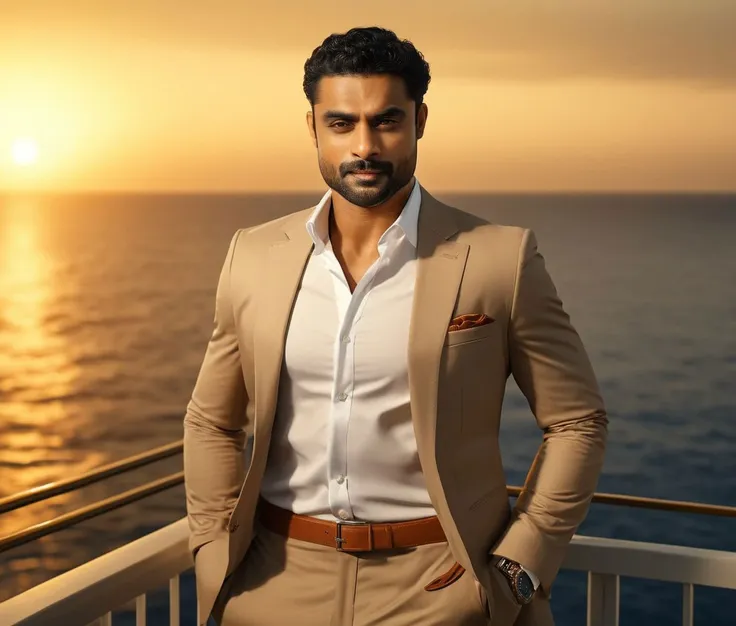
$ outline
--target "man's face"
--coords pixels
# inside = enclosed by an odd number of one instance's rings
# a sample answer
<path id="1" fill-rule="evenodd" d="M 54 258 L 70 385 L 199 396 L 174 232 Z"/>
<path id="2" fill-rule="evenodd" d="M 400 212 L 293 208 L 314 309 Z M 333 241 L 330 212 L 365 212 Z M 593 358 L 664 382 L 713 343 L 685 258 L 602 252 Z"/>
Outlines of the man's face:
<path id="1" fill-rule="evenodd" d="M 409 98 L 402 78 L 387 75 L 369 76 L 334 76 L 321 79 L 314 111 L 307 114 L 307 121 L 318 155 L 320 171 L 327 185 L 353 205 L 368 208 L 383 204 L 412 180 L 417 163 L 417 141 L 423 134 L 427 113 L 426 105 L 422 104 L 417 115 L 415 102 Z"/>

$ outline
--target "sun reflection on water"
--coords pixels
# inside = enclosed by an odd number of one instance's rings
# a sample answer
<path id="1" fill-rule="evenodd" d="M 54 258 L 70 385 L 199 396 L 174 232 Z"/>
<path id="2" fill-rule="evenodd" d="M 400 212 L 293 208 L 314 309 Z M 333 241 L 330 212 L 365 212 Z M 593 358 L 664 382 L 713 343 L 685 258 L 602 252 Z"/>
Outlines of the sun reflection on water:
<path id="1" fill-rule="evenodd" d="M 75 427 L 68 399 L 76 393 L 81 370 L 74 360 L 73 348 L 59 329 L 58 301 L 62 290 L 68 290 L 71 277 L 63 276 L 53 255 L 39 206 L 33 199 L 11 199 L 0 205 L 0 450 L 2 450 L 0 496 L 6 496 L 84 472 L 104 462 L 104 456 L 96 453 L 77 454 L 69 445 Z M 58 496 L 49 501 L 7 513 L 0 517 L 0 536 L 50 519 L 82 504 L 77 492 Z M 54 569 L 55 565 L 45 558 L 55 560 L 52 535 L 36 545 L 19 549 L 30 556 L 21 560 L 26 571 L 40 567 Z"/>

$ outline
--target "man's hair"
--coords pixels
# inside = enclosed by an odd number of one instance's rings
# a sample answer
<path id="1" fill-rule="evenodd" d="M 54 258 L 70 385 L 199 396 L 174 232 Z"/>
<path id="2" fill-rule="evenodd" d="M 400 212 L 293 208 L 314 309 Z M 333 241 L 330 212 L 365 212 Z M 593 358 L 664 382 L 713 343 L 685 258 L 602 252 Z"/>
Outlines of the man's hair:
<path id="1" fill-rule="evenodd" d="M 389 74 L 403 79 L 409 96 L 416 104 L 417 109 L 422 103 L 431 78 L 429 65 L 421 54 L 409 40 L 400 40 L 394 32 L 380 27 L 354 28 L 343 34 L 331 34 L 313 52 L 309 59 L 305 62 L 303 85 L 304 92 L 313 109 L 316 101 L 319 81 L 324 77 L 357 75 L 362 76 Z"/>

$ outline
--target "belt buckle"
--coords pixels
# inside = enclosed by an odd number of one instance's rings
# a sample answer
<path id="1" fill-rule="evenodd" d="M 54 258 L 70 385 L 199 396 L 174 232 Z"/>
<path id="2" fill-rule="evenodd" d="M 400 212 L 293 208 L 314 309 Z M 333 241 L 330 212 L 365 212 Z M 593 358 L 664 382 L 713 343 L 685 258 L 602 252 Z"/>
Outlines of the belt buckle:
<path id="1" fill-rule="evenodd" d="M 373 537 L 370 528 L 371 524 L 370 522 L 356 521 L 351 520 L 349 521 L 336 521 L 336 531 L 335 536 L 336 550 L 340 552 L 363 552 L 366 550 L 356 550 L 344 549 L 343 544 L 347 541 L 342 536 L 342 526 L 368 526 L 368 551 L 373 551 Z"/>

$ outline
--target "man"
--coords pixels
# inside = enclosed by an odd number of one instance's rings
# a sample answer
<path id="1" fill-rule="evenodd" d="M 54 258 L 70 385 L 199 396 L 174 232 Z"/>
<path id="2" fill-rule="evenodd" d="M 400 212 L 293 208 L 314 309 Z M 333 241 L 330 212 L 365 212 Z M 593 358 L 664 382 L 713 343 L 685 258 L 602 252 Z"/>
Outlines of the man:
<path id="1" fill-rule="evenodd" d="M 561 303 L 530 230 L 493 224 L 438 202 L 416 182 L 417 142 L 425 132 L 428 110 L 423 100 L 430 78 L 428 65 L 412 44 L 381 28 L 361 28 L 328 37 L 305 64 L 304 89 L 311 106 L 306 119 L 328 190 L 318 206 L 236 233 L 230 245 L 218 284 L 214 329 L 185 419 L 185 468 L 188 511 L 202 625 L 211 613 L 222 626 L 279 626 L 293 624 L 323 626 L 552 625 L 548 596 L 571 537 L 586 514 L 602 464 L 608 421 L 591 365 Z M 501 406 L 509 373 L 526 396 L 544 437 L 519 499 L 510 510 L 498 438 Z M 243 445 L 252 437 L 253 449 L 246 461 Z"/>

